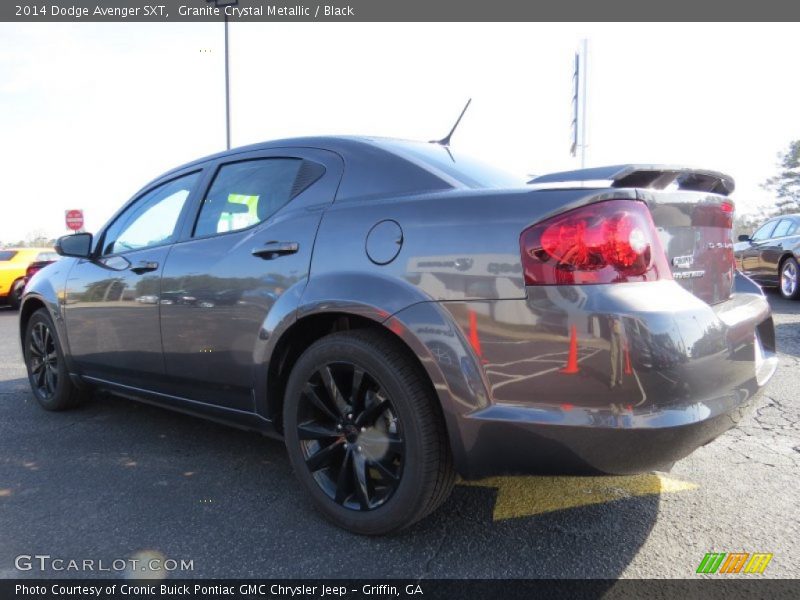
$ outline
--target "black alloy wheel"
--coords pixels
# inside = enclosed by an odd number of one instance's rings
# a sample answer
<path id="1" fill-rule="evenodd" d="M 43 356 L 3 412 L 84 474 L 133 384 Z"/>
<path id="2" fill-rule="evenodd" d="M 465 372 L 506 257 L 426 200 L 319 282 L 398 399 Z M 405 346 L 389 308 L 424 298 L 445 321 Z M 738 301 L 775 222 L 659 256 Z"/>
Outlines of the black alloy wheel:
<path id="1" fill-rule="evenodd" d="M 319 510 L 335 524 L 354 533 L 374 535 L 397 531 L 425 517 L 447 499 L 455 481 L 453 461 L 438 398 L 426 373 L 409 349 L 391 334 L 376 328 L 333 333 L 315 342 L 298 358 L 291 371 L 287 384 L 283 414 L 284 435 L 287 449 L 296 476 Z"/>
<path id="2" fill-rule="evenodd" d="M 39 404 L 48 411 L 59 411 L 74 407 L 87 395 L 87 390 L 80 389 L 70 380 L 57 330 L 47 309 L 41 308 L 33 313 L 27 323 L 23 340 L 24 358 L 32 391 Z"/>
<path id="3" fill-rule="evenodd" d="M 325 493 L 338 504 L 353 510 L 371 510 L 385 503 L 396 490 L 402 474 L 405 452 L 401 424 L 386 392 L 376 380 L 361 367 L 347 362 L 326 363 L 313 373 L 306 383 L 301 394 L 297 432 L 306 466 Z"/>
<path id="4" fill-rule="evenodd" d="M 32 326 L 28 344 L 28 360 L 31 377 L 31 384 L 34 392 L 40 399 L 51 400 L 56 395 L 58 380 L 58 355 L 54 336 L 48 324 L 43 321 L 38 321 Z"/>

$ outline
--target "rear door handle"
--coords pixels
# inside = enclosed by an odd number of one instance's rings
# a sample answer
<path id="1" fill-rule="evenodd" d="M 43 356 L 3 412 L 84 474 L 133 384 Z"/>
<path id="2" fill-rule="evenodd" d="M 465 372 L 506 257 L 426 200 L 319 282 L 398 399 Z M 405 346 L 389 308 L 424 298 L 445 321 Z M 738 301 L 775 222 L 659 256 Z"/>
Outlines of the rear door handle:
<path id="1" fill-rule="evenodd" d="M 137 274 L 141 274 L 157 270 L 159 267 L 159 263 L 152 261 L 140 261 L 137 265 L 130 267 L 131 271 Z"/>
<path id="2" fill-rule="evenodd" d="M 267 243 L 261 247 L 255 248 L 251 251 L 252 255 L 259 257 L 266 260 L 271 260 L 280 256 L 297 253 L 299 249 L 299 244 L 296 242 L 281 242 L 273 241 Z"/>

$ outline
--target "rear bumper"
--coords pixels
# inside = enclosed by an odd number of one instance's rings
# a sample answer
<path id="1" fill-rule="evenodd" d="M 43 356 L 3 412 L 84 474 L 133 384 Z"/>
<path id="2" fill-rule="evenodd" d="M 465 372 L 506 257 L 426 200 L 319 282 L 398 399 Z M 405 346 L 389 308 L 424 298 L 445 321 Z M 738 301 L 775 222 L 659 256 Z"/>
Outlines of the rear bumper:
<path id="1" fill-rule="evenodd" d="M 665 468 L 735 425 L 755 402 L 777 366 L 774 330 L 767 300 L 751 282 L 740 277 L 736 293 L 727 301 L 711 307 L 671 281 L 597 286 L 528 287 L 528 299 L 445 303 L 480 365 L 481 377 L 486 390 L 485 401 L 472 407 L 450 406 L 445 412 L 461 475 L 475 477 L 501 473 L 590 472 L 627 473 Z"/>
<path id="2" fill-rule="evenodd" d="M 464 424 L 464 431 L 473 436 L 475 442 L 466 456 L 465 477 L 472 478 L 505 473 L 527 474 L 536 473 L 584 474 L 599 473 L 627 474 L 655 470 L 667 470 L 676 462 L 736 425 L 757 401 L 762 389 L 752 385 L 752 389 L 739 389 L 739 394 L 716 399 L 717 404 L 725 409 L 715 416 L 710 416 L 699 406 L 679 414 L 642 416 L 635 410 L 621 412 L 578 409 L 575 419 L 566 419 L 556 425 L 544 424 L 538 410 L 521 407 L 493 407 L 471 416 Z M 657 416 L 682 419 L 680 424 L 660 426 Z"/>

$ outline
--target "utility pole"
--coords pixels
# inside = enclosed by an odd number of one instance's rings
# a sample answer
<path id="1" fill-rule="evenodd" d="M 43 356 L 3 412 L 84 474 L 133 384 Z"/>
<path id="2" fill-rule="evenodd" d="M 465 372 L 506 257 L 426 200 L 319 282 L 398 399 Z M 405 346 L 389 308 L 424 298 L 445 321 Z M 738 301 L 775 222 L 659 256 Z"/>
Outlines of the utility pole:
<path id="1" fill-rule="evenodd" d="M 231 132 L 230 109 L 230 86 L 229 63 L 229 25 L 227 13 L 224 18 L 224 33 L 225 73 L 225 89 L 226 125 L 226 149 L 231 150 Z"/>
<path id="2" fill-rule="evenodd" d="M 581 168 L 585 168 L 586 162 L 587 134 L 586 136 L 587 124 L 587 90 L 588 68 L 588 41 L 585 37 L 581 42 L 582 65 L 581 73 L 582 77 L 581 96 Z"/>
<path id="3" fill-rule="evenodd" d="M 239 0 L 206 0 L 209 2 L 213 1 L 217 8 L 223 8 L 224 16 L 224 67 L 225 89 L 225 112 L 226 134 L 226 149 L 231 150 L 231 119 L 230 96 L 229 52 L 229 22 L 227 14 L 224 10 L 224 7 L 237 5 Z"/>

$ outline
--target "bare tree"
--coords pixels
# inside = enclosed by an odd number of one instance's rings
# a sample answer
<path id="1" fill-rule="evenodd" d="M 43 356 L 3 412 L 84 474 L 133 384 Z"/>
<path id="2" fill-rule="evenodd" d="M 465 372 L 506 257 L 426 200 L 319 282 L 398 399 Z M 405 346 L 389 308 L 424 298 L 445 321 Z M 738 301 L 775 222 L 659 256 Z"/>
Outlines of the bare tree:
<path id="1" fill-rule="evenodd" d="M 44 229 L 35 229 L 27 233 L 25 240 L 25 245 L 29 247 L 41 247 L 48 246 L 50 241 L 50 237 Z"/>

